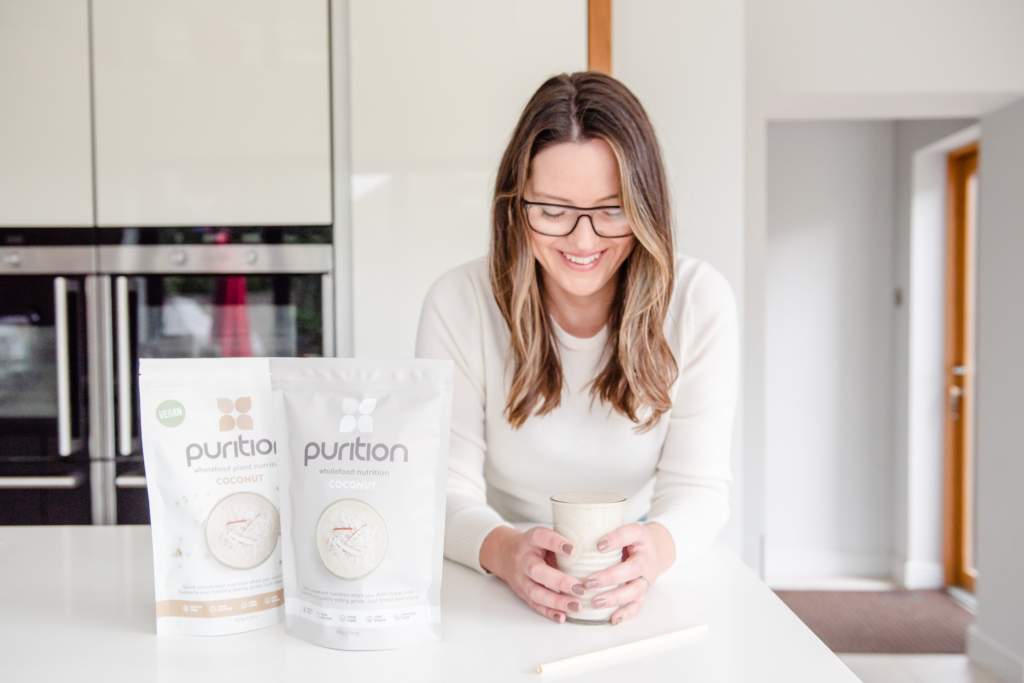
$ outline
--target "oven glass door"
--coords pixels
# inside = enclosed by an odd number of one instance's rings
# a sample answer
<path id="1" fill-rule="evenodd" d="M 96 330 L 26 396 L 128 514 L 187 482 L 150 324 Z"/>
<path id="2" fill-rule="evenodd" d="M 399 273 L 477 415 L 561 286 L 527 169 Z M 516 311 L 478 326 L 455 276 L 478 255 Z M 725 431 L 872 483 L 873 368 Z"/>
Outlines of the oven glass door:
<path id="1" fill-rule="evenodd" d="M 113 277 L 115 345 L 117 376 L 117 518 L 119 523 L 149 523 L 141 447 L 137 374 L 139 358 L 295 357 L 325 355 L 323 293 L 330 280 L 319 274 L 221 274 L 213 275 L 179 274 L 171 275 L 122 275 Z"/>
<path id="2" fill-rule="evenodd" d="M 0 524 L 88 524 L 92 522 L 87 434 L 88 423 L 84 277 L 36 275 L 0 275 Z"/>

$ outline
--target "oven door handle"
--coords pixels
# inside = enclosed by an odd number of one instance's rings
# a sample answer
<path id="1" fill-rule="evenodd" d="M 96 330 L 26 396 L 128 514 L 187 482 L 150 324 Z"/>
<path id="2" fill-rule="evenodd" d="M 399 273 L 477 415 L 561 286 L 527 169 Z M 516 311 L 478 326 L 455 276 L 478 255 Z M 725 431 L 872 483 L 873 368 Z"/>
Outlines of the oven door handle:
<path id="1" fill-rule="evenodd" d="M 55 324 L 57 379 L 57 402 L 58 452 L 60 456 L 68 456 L 72 453 L 71 391 L 67 291 L 67 280 L 63 277 L 54 277 Z"/>
<path id="2" fill-rule="evenodd" d="M 132 455 L 133 398 L 132 392 L 129 303 L 128 278 L 120 275 L 116 280 L 116 327 L 118 399 L 118 451 L 121 456 Z"/>
<path id="3" fill-rule="evenodd" d="M 82 484 L 83 478 L 78 472 L 70 475 L 60 476 L 20 476 L 0 477 L 0 489 L 74 489 Z"/>

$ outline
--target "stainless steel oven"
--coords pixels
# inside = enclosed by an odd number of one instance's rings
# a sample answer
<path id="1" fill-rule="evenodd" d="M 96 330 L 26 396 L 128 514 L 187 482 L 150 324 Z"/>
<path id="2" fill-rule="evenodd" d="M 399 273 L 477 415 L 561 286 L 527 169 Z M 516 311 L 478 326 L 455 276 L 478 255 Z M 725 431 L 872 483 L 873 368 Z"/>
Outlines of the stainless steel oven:
<path id="1" fill-rule="evenodd" d="M 91 230 L 34 228 L 24 230 L 0 229 L 0 458 L 0 524 L 91 524 L 104 496 L 101 472 L 94 471 L 91 461 L 93 409 L 90 399 L 90 369 L 89 355 L 94 349 L 96 328 L 90 329 L 89 315 L 98 295 Z"/>
<path id="2" fill-rule="evenodd" d="M 138 359 L 261 356 L 332 356 L 334 352 L 330 228 L 187 228 L 99 229 L 97 260 L 101 291 L 110 292 L 111 314 L 107 331 L 112 384 L 103 399 L 113 419 L 104 457 L 113 465 L 105 491 L 118 523 L 149 523 L 139 424 Z"/>

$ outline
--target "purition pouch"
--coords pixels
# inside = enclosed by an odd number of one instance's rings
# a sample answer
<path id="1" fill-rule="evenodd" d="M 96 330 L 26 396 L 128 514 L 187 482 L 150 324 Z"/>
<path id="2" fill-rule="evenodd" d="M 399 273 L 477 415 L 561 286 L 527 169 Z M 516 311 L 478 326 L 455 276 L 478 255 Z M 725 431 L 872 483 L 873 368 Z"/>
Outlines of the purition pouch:
<path id="1" fill-rule="evenodd" d="M 279 623 L 283 618 L 277 446 L 275 438 L 268 359 L 224 358 L 216 359 L 140 359 L 141 424 L 152 533 L 158 634 L 222 635 L 249 631 Z"/>
<path id="2" fill-rule="evenodd" d="M 282 456 L 282 535 L 287 633 L 325 647 L 352 650 L 394 649 L 440 641 L 440 595 L 453 362 L 436 360 L 271 359 L 275 414 Z"/>

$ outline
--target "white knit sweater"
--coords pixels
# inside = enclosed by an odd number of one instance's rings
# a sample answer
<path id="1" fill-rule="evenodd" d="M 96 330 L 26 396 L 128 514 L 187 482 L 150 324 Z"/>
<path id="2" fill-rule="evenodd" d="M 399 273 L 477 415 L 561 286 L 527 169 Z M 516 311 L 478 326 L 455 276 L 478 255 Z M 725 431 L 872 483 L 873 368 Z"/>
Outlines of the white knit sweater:
<path id="1" fill-rule="evenodd" d="M 611 491 L 627 496 L 627 522 L 646 518 L 664 524 L 674 539 L 678 561 L 684 561 L 710 546 L 728 517 L 728 497 L 730 445 L 738 381 L 738 337 L 735 300 L 726 280 L 708 264 L 685 256 L 676 260 L 675 288 L 664 330 L 681 372 L 672 390 L 673 408 L 651 432 L 636 434 L 635 425 L 605 403 L 592 401 L 588 386 L 601 368 L 607 329 L 587 339 L 572 337 L 555 324 L 565 383 L 560 407 L 542 417 L 531 416 L 520 429 L 514 430 L 503 416 L 511 374 L 508 363 L 509 332 L 491 292 L 486 258 L 474 260 L 443 275 L 428 292 L 422 312 L 417 343 L 417 357 L 454 360 L 455 367 L 444 556 L 482 572 L 478 557 L 484 538 L 497 526 L 517 522 L 551 523 L 551 494 L 581 490 Z"/>

